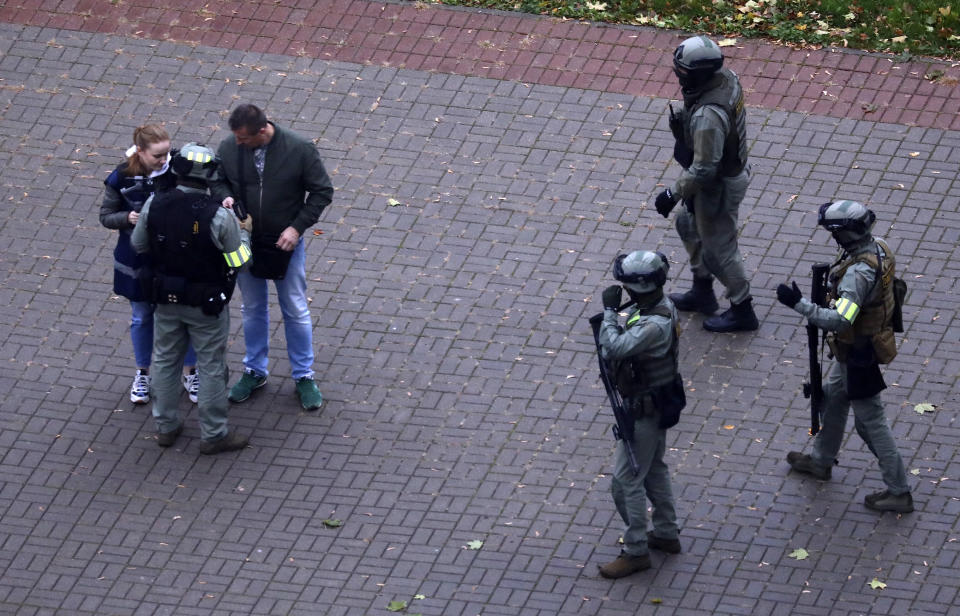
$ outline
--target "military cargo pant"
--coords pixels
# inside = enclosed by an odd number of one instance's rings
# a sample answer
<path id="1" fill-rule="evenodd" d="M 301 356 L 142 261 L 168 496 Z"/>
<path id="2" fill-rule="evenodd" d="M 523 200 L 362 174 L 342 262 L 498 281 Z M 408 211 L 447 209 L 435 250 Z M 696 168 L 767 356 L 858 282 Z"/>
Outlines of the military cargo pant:
<path id="1" fill-rule="evenodd" d="M 225 307 L 218 317 L 205 315 L 199 307 L 162 304 L 157 306 L 154 316 L 154 343 L 152 369 L 153 414 L 159 432 L 173 432 L 181 423 L 178 407 L 183 389 L 181 382 L 183 358 L 191 341 L 196 352 L 198 372 L 201 376 L 198 394 L 198 410 L 201 438 L 205 441 L 215 441 L 227 436 L 227 414 L 229 405 L 226 387 L 228 375 L 225 356 L 229 324 L 229 308 Z"/>
<path id="2" fill-rule="evenodd" d="M 615 505 L 625 525 L 623 539 L 625 553 L 635 556 L 647 554 L 647 498 L 653 504 L 652 518 L 654 535 L 663 539 L 677 539 L 679 532 L 668 467 L 663 460 L 667 431 L 658 428 L 659 412 L 636 421 L 634 425 L 635 432 L 632 446 L 640 468 L 638 474 L 634 474 L 625 450 L 626 444 L 622 441 L 618 444 L 612 481 L 612 493 Z"/>
<path id="3" fill-rule="evenodd" d="M 885 417 L 884 408 L 879 394 L 859 400 L 850 400 L 847 394 L 847 369 L 845 363 L 835 361 L 823 385 L 825 402 L 821 430 L 816 437 L 811 457 L 816 464 L 826 467 L 832 467 L 841 446 L 850 409 L 853 408 L 856 431 L 877 459 L 882 473 L 883 480 L 891 494 L 898 495 L 909 492 L 905 470 L 899 451 Z"/>
<path id="4" fill-rule="evenodd" d="M 750 181 L 749 165 L 741 174 L 721 180 L 712 186 L 697 193 L 694 198 L 694 213 L 683 206 L 675 218 L 675 227 L 690 259 L 690 266 L 695 279 L 719 279 L 726 289 L 726 297 L 734 304 L 739 304 L 750 296 L 750 288 L 738 246 L 738 219 L 739 207 Z"/>

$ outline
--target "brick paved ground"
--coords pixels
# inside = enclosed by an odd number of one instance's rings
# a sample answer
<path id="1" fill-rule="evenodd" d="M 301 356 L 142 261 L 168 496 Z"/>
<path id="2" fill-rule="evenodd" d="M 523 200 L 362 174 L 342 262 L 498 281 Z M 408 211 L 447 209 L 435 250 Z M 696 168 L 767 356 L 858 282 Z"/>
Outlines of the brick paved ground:
<path id="1" fill-rule="evenodd" d="M 659 184 L 675 176 L 664 109 L 676 92 L 662 58 L 679 34 L 358 0 L 332 3 L 325 13 L 250 2 L 152 10 L 135 3 L 12 1 L 0 8 L 0 197 L 5 209 L 0 235 L 0 614 L 386 614 L 390 600 L 408 600 L 407 614 L 955 614 L 958 597 L 960 478 L 957 301 L 960 139 L 956 85 L 925 82 L 923 74 L 957 68 L 927 60 L 904 65 L 873 55 L 792 51 L 751 43 L 730 51 L 750 87 L 753 182 L 741 213 L 743 245 L 763 326 L 754 335 L 716 336 L 702 332 L 698 316 L 685 321 L 682 362 L 691 405 L 669 437 L 669 457 L 682 518 L 684 554 L 654 558 L 655 570 L 615 583 L 598 578 L 595 566 L 615 557 L 620 527 L 608 494 L 613 445 L 587 324 L 613 254 L 638 247 L 657 247 L 673 259 L 671 289 L 689 284 L 686 259 L 670 224 L 645 207 Z M 296 405 L 280 328 L 274 330 L 274 378 L 250 403 L 233 407 L 231 422 L 254 435 L 252 449 L 211 459 L 199 456 L 194 412 L 176 449 L 157 448 L 148 411 L 129 404 L 128 305 L 110 294 L 112 235 L 97 223 L 101 183 L 144 120 L 166 121 L 177 143 L 223 137 L 224 110 L 246 99 L 264 105 L 279 123 L 316 138 L 339 192 L 307 244 L 320 378 L 328 401 L 320 414 L 303 414 Z M 886 372 L 889 414 L 909 471 L 919 511 L 901 519 L 864 510 L 861 498 L 881 486 L 875 462 L 858 437 L 850 436 L 831 483 L 788 475 L 783 454 L 807 445 L 801 319 L 777 304 L 770 288 L 832 254 L 825 233 L 813 231 L 816 205 L 839 194 L 869 202 L 912 288 L 900 356 Z M 814 94 L 795 99 L 760 73 L 806 77 L 843 100 L 824 107 Z M 235 370 L 243 349 L 239 333 L 229 347 Z M 920 401 L 937 405 L 934 413 L 913 412 Z M 801 546 L 811 554 L 805 561 L 788 557 Z M 324 527 L 326 517 L 344 520 L 338 530 Z"/>

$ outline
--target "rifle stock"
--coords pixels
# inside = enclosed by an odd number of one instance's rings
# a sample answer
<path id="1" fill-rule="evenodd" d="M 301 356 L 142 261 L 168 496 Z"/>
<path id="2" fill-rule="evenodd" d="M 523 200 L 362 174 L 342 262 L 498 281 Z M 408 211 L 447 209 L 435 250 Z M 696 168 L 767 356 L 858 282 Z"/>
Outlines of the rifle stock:
<path id="1" fill-rule="evenodd" d="M 603 357 L 599 340 L 599 333 L 603 318 L 603 313 L 598 313 L 588 319 L 593 332 L 598 358 L 601 379 L 603 383 L 615 417 L 616 423 L 613 427 L 613 433 L 616 440 L 622 440 L 628 457 L 631 468 L 636 475 L 639 471 L 639 464 L 632 446 L 633 436 L 633 426 L 628 413 L 624 406 L 623 401 L 612 380 L 609 367 Z M 630 301 L 616 309 L 619 313 L 634 303 Z"/>
<path id="2" fill-rule="evenodd" d="M 821 335 L 819 328 L 809 322 L 806 326 L 808 343 L 809 371 L 809 380 L 803 383 L 803 396 L 810 399 L 811 422 L 810 435 L 816 435 L 820 430 L 820 421 L 824 408 L 825 403 L 822 385 L 822 372 L 819 357 Z M 826 307 L 826 298 L 827 282 L 830 266 L 824 263 L 812 264 L 812 278 L 811 301 L 821 307 Z"/>

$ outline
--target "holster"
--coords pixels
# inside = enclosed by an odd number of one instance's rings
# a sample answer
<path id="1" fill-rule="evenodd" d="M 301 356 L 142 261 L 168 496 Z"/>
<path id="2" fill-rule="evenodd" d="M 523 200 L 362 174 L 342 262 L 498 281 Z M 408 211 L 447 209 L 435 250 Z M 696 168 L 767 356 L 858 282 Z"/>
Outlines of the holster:
<path id="1" fill-rule="evenodd" d="M 857 400 L 871 397 L 879 393 L 886 387 L 871 340 L 866 340 L 849 347 L 846 357 L 847 377 L 847 395 L 850 400 Z"/>
<path id="2" fill-rule="evenodd" d="M 651 394 L 654 404 L 660 412 L 659 429 L 665 429 L 671 428 L 679 422 L 680 414 L 686 403 L 685 391 L 681 375 L 678 372 L 672 382 L 655 388 Z"/>

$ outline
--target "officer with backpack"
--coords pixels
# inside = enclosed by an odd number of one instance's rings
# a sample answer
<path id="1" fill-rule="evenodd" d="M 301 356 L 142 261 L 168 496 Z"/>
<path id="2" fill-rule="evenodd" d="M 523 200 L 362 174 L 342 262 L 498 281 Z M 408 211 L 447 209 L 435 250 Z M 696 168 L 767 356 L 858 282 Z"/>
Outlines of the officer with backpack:
<path id="1" fill-rule="evenodd" d="M 878 511 L 912 512 L 914 508 L 903 462 L 886 419 L 880 393 L 886 386 L 878 365 L 891 362 L 896 354 L 893 323 L 897 305 L 894 292 L 895 258 L 888 245 L 870 234 L 875 222 L 875 213 L 857 201 L 840 200 L 820 206 L 817 224 L 830 231 L 841 250 L 840 256 L 830 269 L 828 276 L 827 307 L 821 307 L 804 298 L 795 282 L 790 286 L 781 283 L 777 288 L 777 300 L 808 318 L 811 324 L 828 332 L 827 341 L 836 360 L 823 384 L 824 406 L 821 431 L 816 436 L 811 455 L 791 450 L 786 458 L 793 470 L 824 480 L 831 479 L 831 470 L 843 440 L 849 409 L 853 408 L 855 429 L 878 461 L 886 489 L 866 496 L 865 507 Z"/>
<path id="2" fill-rule="evenodd" d="M 683 404 L 683 390 L 678 368 L 679 342 L 678 316 L 671 300 L 662 293 L 669 267 L 665 257 L 658 252 L 636 251 L 616 257 L 613 268 L 614 278 L 622 284 L 608 286 L 601 294 L 604 310 L 597 340 L 602 359 L 609 365 L 625 411 L 630 421 L 620 435 L 612 481 L 612 493 L 615 505 L 625 525 L 622 551 L 618 558 L 600 568 L 600 574 L 607 578 L 621 578 L 651 567 L 649 548 L 673 554 L 680 552 L 679 532 L 669 471 L 663 458 L 666 447 L 666 429 L 676 424 Z M 633 306 L 622 328 L 619 323 L 618 313 L 623 289 L 627 291 Z M 652 531 L 647 530 L 647 499 L 653 504 Z"/>
<path id="3" fill-rule="evenodd" d="M 227 372 L 225 356 L 229 326 L 229 312 L 226 308 L 234 289 L 237 273 L 251 258 L 249 234 L 253 224 L 248 215 L 241 227 L 233 213 L 209 196 L 208 185 L 219 172 L 219 164 L 212 150 L 203 145 L 188 143 L 172 156 L 170 165 L 176 178 L 177 187 L 158 192 L 144 205 L 131 237 L 133 248 L 140 253 L 150 252 L 155 271 L 147 285 L 153 302 L 157 304 L 154 319 L 153 383 L 154 389 L 153 415 L 157 426 L 157 442 L 160 447 L 171 447 L 184 429 L 178 410 L 179 367 L 191 341 L 196 351 L 201 378 L 198 396 L 198 409 L 201 441 L 200 452 L 206 455 L 241 449 L 248 445 L 247 437 L 227 428 Z"/>

